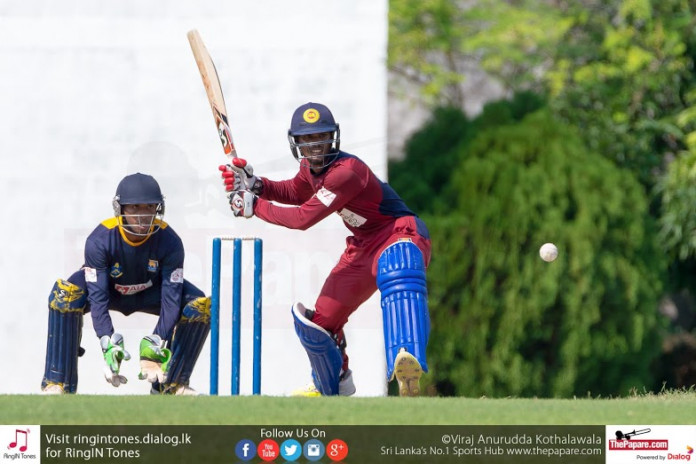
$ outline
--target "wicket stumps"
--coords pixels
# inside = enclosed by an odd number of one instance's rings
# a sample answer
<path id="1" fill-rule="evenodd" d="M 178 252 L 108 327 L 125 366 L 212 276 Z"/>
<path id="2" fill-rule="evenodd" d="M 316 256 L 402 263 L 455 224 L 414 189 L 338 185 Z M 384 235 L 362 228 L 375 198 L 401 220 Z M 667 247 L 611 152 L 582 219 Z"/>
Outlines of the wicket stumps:
<path id="1" fill-rule="evenodd" d="M 213 243 L 211 309 L 211 348 L 210 371 L 210 395 L 218 395 L 219 352 L 220 298 L 221 253 L 222 241 L 233 241 L 232 312 L 231 395 L 239 395 L 240 389 L 240 350 L 241 320 L 241 280 L 242 245 L 243 241 L 254 241 L 254 296 L 253 300 L 254 304 L 253 314 L 254 318 L 253 329 L 253 381 L 252 392 L 255 396 L 260 394 L 261 384 L 261 340 L 262 318 L 262 280 L 263 240 L 257 237 L 215 237 Z"/>

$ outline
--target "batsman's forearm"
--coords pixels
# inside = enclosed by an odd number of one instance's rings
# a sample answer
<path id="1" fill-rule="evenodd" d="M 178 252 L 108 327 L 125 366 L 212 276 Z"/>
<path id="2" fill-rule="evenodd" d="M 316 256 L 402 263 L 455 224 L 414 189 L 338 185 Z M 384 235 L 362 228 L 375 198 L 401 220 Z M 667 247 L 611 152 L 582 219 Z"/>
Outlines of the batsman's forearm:
<path id="1" fill-rule="evenodd" d="M 291 229 L 306 230 L 330 215 L 334 211 L 321 204 L 318 200 L 314 201 L 310 200 L 299 207 L 286 207 L 276 206 L 260 197 L 256 202 L 254 209 L 254 214 L 264 221 Z"/>
<path id="2" fill-rule="evenodd" d="M 266 200 L 289 205 L 293 205 L 300 206 L 306 199 L 299 194 L 293 179 L 282 181 L 273 181 L 262 177 L 260 178 L 263 183 L 263 188 L 260 197 Z"/>

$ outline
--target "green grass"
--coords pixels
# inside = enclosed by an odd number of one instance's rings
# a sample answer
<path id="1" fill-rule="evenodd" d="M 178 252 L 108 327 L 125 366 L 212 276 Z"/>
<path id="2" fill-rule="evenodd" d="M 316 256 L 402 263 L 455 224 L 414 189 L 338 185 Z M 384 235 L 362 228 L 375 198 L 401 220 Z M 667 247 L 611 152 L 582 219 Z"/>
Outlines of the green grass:
<path id="1" fill-rule="evenodd" d="M 176 397 L 79 395 L 71 396 L 0 395 L 0 409 L 4 424 L 76 425 L 109 424 L 136 425 L 162 424 L 181 425 L 207 424 L 212 425 L 344 425 L 361 424 L 384 425 L 436 425 L 594 425 L 642 423 L 647 424 L 692 424 L 696 413 L 696 392 L 690 390 L 641 395 L 619 399 L 528 399 L 416 398 L 350 398 L 340 397 L 324 398 L 244 397 Z"/>

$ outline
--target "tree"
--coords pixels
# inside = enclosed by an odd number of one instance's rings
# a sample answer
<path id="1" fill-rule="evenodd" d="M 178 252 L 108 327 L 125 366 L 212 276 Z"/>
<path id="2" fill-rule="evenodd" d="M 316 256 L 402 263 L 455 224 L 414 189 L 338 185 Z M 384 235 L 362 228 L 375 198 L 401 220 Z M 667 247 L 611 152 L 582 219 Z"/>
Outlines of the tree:
<path id="1" fill-rule="evenodd" d="M 420 130 L 413 134 L 406 144 L 404 160 L 389 160 L 390 184 L 399 192 L 407 204 L 418 214 L 432 214 L 436 212 L 446 212 L 451 204 L 451 178 L 453 170 L 461 161 L 462 156 L 466 156 L 466 148 L 459 149 L 460 145 L 465 144 L 473 138 L 475 134 L 487 128 L 516 123 L 528 114 L 544 106 L 546 101 L 541 97 L 531 92 L 521 92 L 508 99 L 487 103 L 479 116 L 470 121 L 460 109 L 452 107 L 435 108 L 431 118 Z"/>
<path id="2" fill-rule="evenodd" d="M 472 2 L 445 0 L 391 0 L 389 12 L 389 36 L 388 65 L 391 72 L 417 85 L 425 102 L 435 107 L 452 107 L 463 108 L 466 96 L 461 85 L 472 67 L 480 67 L 501 83 L 510 94 L 524 90 L 542 92 L 544 70 L 551 65 L 557 44 L 572 24 L 572 19 L 564 18 L 561 11 L 540 0 L 530 0 L 510 2 L 495 0 L 479 0 Z"/>
<path id="3" fill-rule="evenodd" d="M 433 330 L 429 350 L 433 383 L 439 393 L 472 396 L 551 396 L 627 394 L 630 387 L 654 387 L 648 365 L 659 353 L 657 304 L 665 271 L 665 259 L 656 246 L 654 221 L 648 214 L 647 195 L 630 172 L 616 168 L 611 161 L 587 150 L 575 130 L 559 123 L 548 111 L 542 110 L 525 118 L 522 123 L 484 130 L 476 135 L 453 173 L 453 185 L 457 187 L 455 200 L 447 214 L 426 218 L 433 240 L 433 258 L 429 273 L 429 297 Z M 546 241 L 554 241 L 561 251 L 559 258 L 551 264 L 539 260 L 538 247 Z"/>
<path id="4" fill-rule="evenodd" d="M 409 139 L 405 148 L 405 159 L 397 161 L 390 159 L 388 167 L 390 175 L 390 183 L 416 214 L 428 214 L 441 209 L 441 193 L 449 183 L 452 170 L 458 161 L 453 151 L 470 133 L 471 123 L 460 109 L 451 107 L 435 109 L 430 120 Z"/>
<path id="5" fill-rule="evenodd" d="M 565 122 L 577 127 L 588 147 L 634 172 L 646 188 L 651 190 L 662 171 L 664 158 L 683 148 L 685 141 L 676 119 L 684 109 L 683 96 L 693 88 L 692 61 L 687 44 L 693 40 L 694 11 L 692 3 L 679 0 L 627 0 L 606 3 L 572 2 L 567 14 L 573 18 L 573 25 L 560 43 L 553 68 L 546 75 L 553 109 Z"/>

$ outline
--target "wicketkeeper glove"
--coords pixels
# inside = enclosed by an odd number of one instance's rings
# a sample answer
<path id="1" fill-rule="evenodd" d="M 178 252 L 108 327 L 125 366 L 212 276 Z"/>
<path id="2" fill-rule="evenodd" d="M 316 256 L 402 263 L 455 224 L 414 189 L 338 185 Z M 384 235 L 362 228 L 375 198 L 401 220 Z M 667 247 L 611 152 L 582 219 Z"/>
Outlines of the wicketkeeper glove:
<path id="1" fill-rule="evenodd" d="M 253 168 L 246 160 L 239 158 L 233 158 L 232 164 L 219 166 L 225 187 L 228 193 L 241 190 L 247 190 L 257 195 L 261 195 L 263 188 L 263 181 L 258 177 L 253 174 Z"/>
<path id="2" fill-rule="evenodd" d="M 154 334 L 145 337 L 141 340 L 140 347 L 140 368 L 139 379 L 143 380 L 147 380 L 152 383 L 157 382 L 164 383 L 169 364 L 172 354 L 170 350 L 166 348 L 166 341 L 162 340 L 159 335 Z"/>
<path id="3" fill-rule="evenodd" d="M 232 192 L 229 198 L 230 205 L 234 215 L 238 217 L 242 216 L 246 218 L 251 218 L 254 214 L 254 208 L 257 197 L 251 192 L 243 190 L 242 191 Z"/>
<path id="4" fill-rule="evenodd" d="M 124 348 L 124 342 L 121 334 L 115 333 L 111 336 L 105 335 L 100 338 L 100 343 L 106 365 L 104 368 L 104 374 L 106 381 L 116 387 L 127 383 L 127 378 L 119 373 L 121 362 L 129 360 L 131 356 Z"/>

